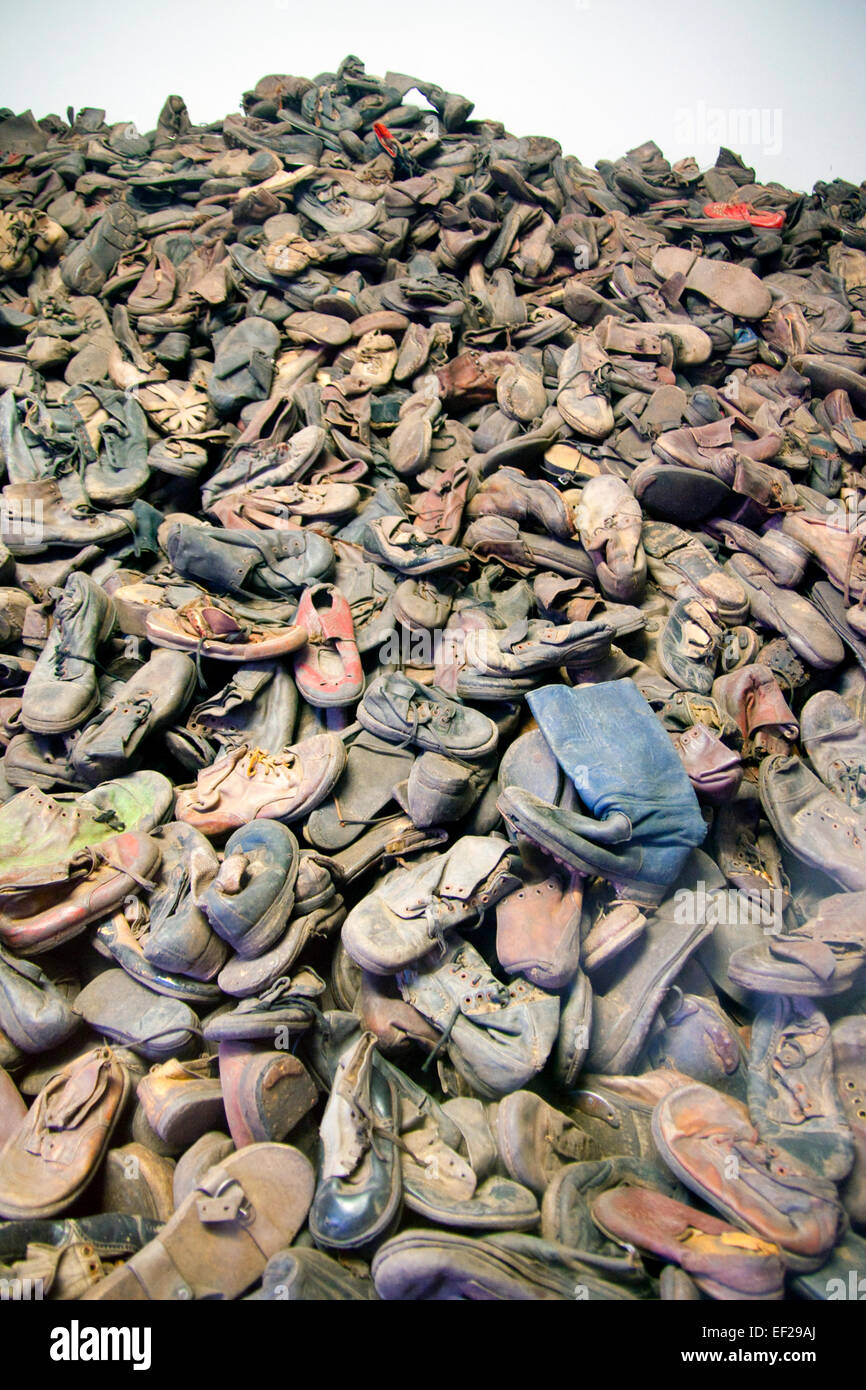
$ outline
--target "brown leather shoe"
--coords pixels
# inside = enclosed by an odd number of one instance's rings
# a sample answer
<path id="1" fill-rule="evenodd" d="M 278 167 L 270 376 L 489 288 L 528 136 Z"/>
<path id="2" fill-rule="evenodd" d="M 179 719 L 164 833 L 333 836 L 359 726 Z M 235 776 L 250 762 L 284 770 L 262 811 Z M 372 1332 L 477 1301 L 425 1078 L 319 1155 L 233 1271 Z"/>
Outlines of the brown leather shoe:
<path id="1" fill-rule="evenodd" d="M 101 1186 L 101 1211 L 128 1214 L 163 1223 L 169 1219 L 174 1208 L 173 1193 L 174 1162 L 169 1158 L 154 1153 L 138 1142 L 132 1142 L 121 1147 L 110 1149 L 106 1155 Z"/>
<path id="2" fill-rule="evenodd" d="M 575 508 L 575 526 L 582 544 L 595 565 L 597 581 L 606 597 L 623 602 L 638 602 L 643 592 L 647 574 L 647 559 L 642 542 L 642 516 L 640 504 L 623 479 L 608 475 L 590 479 L 585 485 Z"/>
<path id="3" fill-rule="evenodd" d="M 242 1149 L 249 1144 L 286 1138 L 314 1105 L 318 1095 L 317 1087 L 302 1062 L 288 1051 L 274 1050 L 269 1043 L 245 1042 L 220 1042 L 219 1047 L 219 1067 L 229 1131 L 237 1148 Z"/>
<path id="4" fill-rule="evenodd" d="M 0 1214 L 6 1218 L 19 1219 L 54 1216 L 67 1208 L 89 1184 L 102 1158 L 130 1090 L 130 1078 L 109 1047 L 92 1051 L 63 1069 L 47 1083 L 23 1121 L 0 1152 Z"/>
<path id="5" fill-rule="evenodd" d="M 295 1149 L 281 1144 L 264 1143 L 249 1146 L 229 1156 L 202 1176 L 157 1237 L 85 1295 L 94 1300 L 182 1300 L 213 1298 L 230 1299 L 237 1297 L 260 1277 L 269 1257 L 291 1244 L 306 1219 L 316 1181 L 309 1161 Z"/>
<path id="6" fill-rule="evenodd" d="M 659 1102 L 653 1116 L 653 1136 L 666 1163 L 685 1184 L 741 1228 L 779 1246 L 787 1267 L 805 1271 L 819 1267 L 838 1237 L 844 1217 L 834 1184 L 787 1154 L 761 1141 L 744 1105 L 704 1085 L 694 1083 L 678 1088 Z"/>
<path id="7" fill-rule="evenodd" d="M 785 1271 L 778 1246 L 738 1230 L 726 1223 L 686 1205 L 662 1193 L 643 1187 L 621 1186 L 604 1192 L 592 1203 L 592 1217 L 602 1232 L 616 1241 L 641 1248 L 656 1256 L 674 1261 L 693 1277 L 699 1288 L 711 1297 L 723 1300 L 776 1300 L 782 1298 Z"/>
<path id="8" fill-rule="evenodd" d="M 580 931 L 583 896 L 583 875 L 574 871 L 564 882 L 553 873 L 543 880 L 533 878 L 498 903 L 496 911 L 497 925 L 496 952 L 498 960 L 507 974 L 521 974 L 542 989 L 557 990 L 567 985 L 579 967 L 581 947 Z"/>
<path id="9" fill-rule="evenodd" d="M 566 1115 L 529 1091 L 518 1090 L 507 1095 L 491 1109 L 495 1110 L 494 1131 L 499 1154 L 509 1175 L 541 1196 L 563 1166 L 590 1157 L 594 1151 L 592 1139 Z"/>
<path id="10" fill-rule="evenodd" d="M 467 515 L 474 519 L 485 515 L 506 516 L 520 523 L 535 523 L 550 535 L 566 541 L 572 538 L 572 527 L 568 508 L 560 492 L 551 484 L 543 480 L 529 478 L 518 468 L 502 467 L 487 477 L 467 508 Z"/>

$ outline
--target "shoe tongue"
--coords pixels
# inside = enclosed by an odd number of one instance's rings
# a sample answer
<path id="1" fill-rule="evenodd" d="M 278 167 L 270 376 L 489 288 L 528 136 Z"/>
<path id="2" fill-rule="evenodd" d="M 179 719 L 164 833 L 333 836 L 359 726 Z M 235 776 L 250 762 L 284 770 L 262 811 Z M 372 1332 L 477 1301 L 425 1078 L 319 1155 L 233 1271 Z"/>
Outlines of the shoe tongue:
<path id="1" fill-rule="evenodd" d="M 77 1127 L 104 1092 L 108 1079 L 105 1053 L 98 1052 L 93 1054 L 85 1066 L 79 1070 L 56 1092 L 46 1097 L 43 1119 L 46 1130 L 63 1130 Z"/>
<path id="2" fill-rule="evenodd" d="M 403 701 L 410 702 L 418 693 L 412 682 L 406 677 L 399 672 L 391 676 L 389 683 L 389 693 L 391 697 Z"/>
<path id="3" fill-rule="evenodd" d="M 240 853 L 235 853 L 225 858 L 216 877 L 214 885 L 221 893 L 233 895 L 241 891 L 246 886 L 250 861 L 247 855 Z"/>

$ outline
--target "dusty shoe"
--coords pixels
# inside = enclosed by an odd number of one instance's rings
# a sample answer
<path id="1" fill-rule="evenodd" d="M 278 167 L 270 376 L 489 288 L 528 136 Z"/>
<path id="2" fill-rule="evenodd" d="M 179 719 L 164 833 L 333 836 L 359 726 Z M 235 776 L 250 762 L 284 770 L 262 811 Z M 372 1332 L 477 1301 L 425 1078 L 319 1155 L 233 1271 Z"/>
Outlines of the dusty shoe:
<path id="1" fill-rule="evenodd" d="M 624 1186 L 603 1192 L 592 1204 L 593 1218 L 603 1232 L 614 1240 L 645 1249 L 657 1257 L 672 1259 L 689 1273 L 703 1292 L 716 1299 L 779 1299 L 783 1297 L 785 1271 L 777 1245 L 740 1231 L 718 1219 L 695 1210 L 663 1194 L 645 1188 Z"/>
<path id="2" fill-rule="evenodd" d="M 110 633 L 115 621 L 114 607 L 104 590 L 85 574 L 73 573 L 55 603 L 52 628 L 45 646 L 26 684 L 22 700 L 21 719 L 27 728 L 38 733 L 62 733 L 78 727 L 92 714 L 99 702 L 96 662 L 97 649 Z"/>
<path id="3" fill-rule="evenodd" d="M 680 689 L 706 695 L 712 690 L 722 644 L 722 631 L 708 607 L 694 599 L 682 598 L 675 603 L 658 638 L 657 655 L 662 671 Z"/>
<path id="4" fill-rule="evenodd" d="M 88 984 L 75 999 L 75 1011 L 95 1030 L 155 1061 L 178 1056 L 189 1050 L 199 1029 L 197 1017 L 186 1004 L 154 993 L 132 979 L 122 970 L 111 969 L 103 972 Z"/>
<path id="5" fill-rule="evenodd" d="M 749 611 L 748 599 L 742 584 L 723 569 L 707 546 L 696 537 L 670 523 L 645 521 L 642 530 L 642 538 L 653 582 L 665 593 L 675 598 L 693 598 L 701 602 L 709 600 L 720 621 L 727 625 L 735 625 L 744 621 Z"/>
<path id="6" fill-rule="evenodd" d="M 375 974 L 395 974 L 427 954 L 436 941 L 442 942 L 445 933 L 467 924 L 520 885 L 513 850 L 506 840 L 475 836 L 463 836 L 443 855 L 431 856 L 410 867 L 394 869 L 351 910 L 343 926 L 342 939 L 345 949 L 361 968 Z"/>
<path id="7" fill-rule="evenodd" d="M 603 440 L 613 431 L 615 421 L 605 386 L 611 367 L 609 358 L 592 333 L 582 333 L 563 355 L 559 368 L 558 379 L 557 409 L 562 417 L 579 435 L 591 440 Z"/>
<path id="8" fill-rule="evenodd" d="M 779 1147 L 812 1170 L 838 1183 L 848 1175 L 854 1159 L 854 1141 L 836 1100 L 830 1027 L 824 1015 L 810 1000 L 779 996 L 767 1000 L 759 1009 L 752 1024 L 748 1093 L 748 1108 L 763 1142 Z"/>
<path id="9" fill-rule="evenodd" d="M 393 743 L 412 742 L 419 748 L 470 761 L 479 759 L 494 751 L 498 741 L 498 730 L 491 719 L 463 704 L 419 683 L 402 673 L 377 677 L 369 686 L 357 710 L 357 717 L 363 727 L 379 737 Z"/>
<path id="10" fill-rule="evenodd" d="M 95 1174 L 129 1094 L 130 1078 L 108 1047 L 92 1051 L 59 1072 L 44 1087 L 30 1111 L 0 1151 L 0 1212 L 5 1218 L 52 1217 L 63 1211 L 80 1195 Z"/>
<path id="11" fill-rule="evenodd" d="M 73 293 L 80 295 L 97 295 L 122 256 L 132 248 L 137 238 L 136 217 L 132 208 L 124 201 L 112 203 L 85 238 L 74 246 L 63 262 L 61 272 L 64 283 Z"/>
<path id="12" fill-rule="evenodd" d="M 760 795 L 767 817 L 780 841 L 804 863 L 827 874 L 849 891 L 866 890 L 866 816 L 829 791 L 799 758 L 778 755 L 763 760 L 760 773 Z"/>
<path id="13" fill-rule="evenodd" d="M 190 857 L 190 871 L 198 876 L 193 891 L 195 905 L 205 914 L 214 931 L 243 958 L 255 958 L 270 949 L 284 934 L 286 920 L 291 915 L 299 866 L 298 842 L 286 825 L 267 819 L 257 819 L 241 827 L 228 839 L 218 871 L 214 874 L 210 863 L 202 865 L 195 851 Z"/>
<path id="14" fill-rule="evenodd" d="M 467 552 L 460 547 L 444 544 L 401 516 L 385 516 L 369 522 L 364 531 L 364 555 L 367 560 L 383 563 L 405 575 L 416 576 L 452 568 L 468 559 Z"/>
<path id="15" fill-rule="evenodd" d="M 498 1151 L 510 1176 L 541 1196 L 566 1164 L 585 1158 L 591 1149 L 591 1140 L 567 1115 L 555 1109 L 533 1093 L 520 1090 L 505 1096 L 496 1107 L 495 1132 Z"/>
<path id="16" fill-rule="evenodd" d="M 308 529 L 277 530 L 229 529 L 208 526 L 182 513 L 171 514 L 159 529 L 159 542 L 178 574 L 216 589 L 251 599 L 261 598 L 290 600 L 306 585 L 325 577 L 334 565 L 334 552 L 326 538 Z"/>
<path id="17" fill-rule="evenodd" d="M 834 1185 L 809 1167 L 761 1141 L 743 1105 L 704 1086 L 693 1084 L 675 1090 L 659 1102 L 653 1117 L 653 1133 L 660 1152 L 674 1173 L 690 1188 L 738 1226 L 780 1247 L 785 1266 L 800 1270 L 816 1269 L 836 1241 L 843 1216 Z"/>
<path id="18" fill-rule="evenodd" d="M 159 847 L 148 835 L 124 831 L 76 854 L 66 854 L 57 861 L 21 871 L 15 884 L 10 884 L 0 898 L 0 942 L 30 956 L 50 950 L 82 932 L 91 923 L 116 911 L 126 896 L 139 888 L 152 886 L 151 876 L 159 861 Z"/>
<path id="19" fill-rule="evenodd" d="M 24 1053 L 38 1053 L 48 1051 L 66 1041 L 77 1028 L 78 1020 L 61 991 L 37 964 L 16 958 L 0 947 L 0 1029 Z"/>
<path id="20" fill-rule="evenodd" d="M 697 255 L 685 248 L 666 246 L 656 251 L 652 260 L 652 269 L 664 280 L 679 274 L 685 278 L 685 288 L 702 295 L 727 312 L 741 318 L 761 319 L 768 313 L 772 302 L 769 291 L 756 275 L 743 266 L 709 257 Z"/>
<path id="21" fill-rule="evenodd" d="M 613 1282 L 609 1260 L 596 1262 L 590 1257 L 529 1235 L 517 1233 L 472 1238 L 452 1232 L 411 1228 L 383 1243 L 375 1254 L 371 1268 L 379 1297 L 387 1301 L 443 1299 L 455 1300 L 573 1301 L 576 1297 L 607 1301 L 630 1301 L 644 1296 L 643 1281 L 635 1275 L 634 1265 L 617 1262 L 613 1272 L 626 1274 L 626 1282 Z"/>
<path id="22" fill-rule="evenodd" d="M 483 775 L 472 775 L 474 770 L 455 760 L 436 753 L 427 752 L 418 757 L 412 765 L 406 782 L 394 787 L 394 796 L 418 828 L 448 824 L 461 820 L 481 792 Z"/>
<path id="23" fill-rule="evenodd" d="M 646 582 L 647 560 L 641 537 L 642 514 L 640 505 L 625 481 L 610 474 L 588 480 L 581 493 L 575 509 L 575 523 L 581 542 L 593 561 L 600 586 L 607 597 L 627 603 L 639 600 Z"/>
<path id="24" fill-rule="evenodd" d="M 282 1144 L 260 1143 L 228 1156 L 203 1176 L 153 1241 L 100 1283 L 86 1296 L 93 1299 L 125 1301 L 224 1298 L 238 1297 L 260 1277 L 270 1257 L 292 1241 L 306 1218 L 316 1181 L 309 1161 L 297 1150 Z"/>
<path id="25" fill-rule="evenodd" d="M 842 661 L 845 652 L 841 642 L 827 621 L 809 601 L 791 590 L 778 586 L 769 572 L 754 557 L 737 553 L 727 562 L 726 570 L 740 581 L 746 591 L 753 617 L 785 636 L 796 652 L 811 666 L 822 670 L 834 667 Z"/>
<path id="26" fill-rule="evenodd" d="M 646 925 L 639 941 L 628 954 L 610 967 L 605 991 L 596 990 L 593 1003 L 593 1029 L 587 1064 L 593 1072 L 627 1074 L 639 1056 L 665 994 L 685 963 L 711 933 L 713 925 L 706 910 L 705 886 L 712 862 L 699 851 L 694 851 L 679 882 L 683 885 L 657 909 Z"/>
<path id="27" fill-rule="evenodd" d="M 866 725 L 854 718 L 842 697 L 831 691 L 821 691 L 809 699 L 803 707 L 800 722 L 803 745 L 813 767 L 827 787 L 855 810 L 862 810 L 866 805 Z"/>
<path id="28" fill-rule="evenodd" d="M 176 812 L 178 818 L 211 835 L 238 827 L 255 818 L 264 817 L 281 820 L 294 820 L 303 816 L 326 798 L 339 779 L 346 762 L 346 747 L 338 735 L 325 734 L 315 736 L 278 755 L 267 754 L 258 749 L 243 745 L 231 751 L 200 773 L 195 787 L 178 792 Z"/>
<path id="29" fill-rule="evenodd" d="M 746 1052 L 737 1027 L 716 1000 L 683 992 L 678 986 L 672 986 L 657 1015 L 657 1027 L 650 1036 L 645 1051 L 646 1060 L 654 1067 L 671 1066 L 687 1076 L 745 1100 L 745 1070 Z"/>
<path id="30" fill-rule="evenodd" d="M 248 1296 L 253 1299 L 288 1301 L 374 1301 L 378 1298 L 375 1287 L 364 1263 L 360 1261 L 350 1264 L 333 1258 L 314 1248 L 288 1248 L 271 1257 L 262 1276 L 261 1291 Z"/>
<path id="31" fill-rule="evenodd" d="M 251 1143 L 284 1140 L 308 1113 L 318 1098 L 317 1087 L 301 1060 L 281 1047 L 275 1051 L 268 1042 L 243 1041 L 219 1043 L 220 1078 L 228 1127 L 235 1145 L 240 1150 Z"/>
<path id="32" fill-rule="evenodd" d="M 528 702 L 547 742 L 590 810 L 601 818 L 551 806 L 517 787 L 503 791 L 497 804 L 507 822 L 549 854 L 586 874 L 600 874 L 615 884 L 621 896 L 639 904 L 657 905 L 682 869 L 690 849 L 703 841 L 706 831 L 694 791 L 672 745 L 646 700 L 630 680 L 617 680 L 573 690 L 551 685 L 529 694 Z M 642 768 L 641 788 L 635 790 L 635 769 Z M 650 779 L 659 791 L 648 792 Z M 652 772 L 647 758 L 652 747 Z"/>
<path id="33" fill-rule="evenodd" d="M 73 767 L 83 783 L 92 785 L 127 771 L 144 739 L 161 729 L 180 714 L 191 697 L 196 684 L 196 672 L 192 660 L 180 653 L 157 651 L 110 699 L 95 718 L 91 720 L 76 739 L 70 758 Z"/>
<path id="34" fill-rule="evenodd" d="M 397 1146 L 399 1118 L 397 1092 L 388 1078 L 375 1065 L 376 1039 L 367 1033 L 352 1041 L 339 1057 L 320 1130 L 322 1155 L 318 1184 L 310 1215 L 310 1231 L 317 1243 L 330 1249 L 349 1250 L 366 1247 L 388 1230 L 399 1210 L 402 1190 L 399 1152 Z"/>
<path id="35" fill-rule="evenodd" d="M 219 1014 L 205 1025 L 204 1036 L 209 1041 L 279 1040 L 304 1031 L 311 1026 L 321 1013 L 315 1002 L 325 990 L 325 984 L 313 970 L 300 970 L 294 977 L 282 977 L 256 995 L 245 997 L 231 1012 Z"/>
<path id="36" fill-rule="evenodd" d="M 497 906 L 496 954 L 500 964 L 507 973 L 521 975 L 542 989 L 557 990 L 567 986 L 578 970 L 581 954 L 581 920 L 583 900 L 583 876 L 573 872 L 564 881 L 553 873 L 542 879 L 530 875 L 522 886 L 508 894 Z"/>
<path id="37" fill-rule="evenodd" d="M 507 516 L 518 522 L 533 521 L 549 534 L 566 541 L 572 538 L 572 529 L 567 505 L 562 496 L 552 484 L 539 480 L 530 479 L 517 468 L 502 467 L 488 477 L 467 506 L 467 515 L 473 519 L 484 515 Z"/>
<path id="38" fill-rule="evenodd" d="M 295 620 L 308 632 L 307 643 L 294 658 L 294 676 L 300 693 L 309 703 L 318 707 L 331 708 L 354 704 L 363 692 L 364 678 L 349 605 L 339 590 L 331 585 L 319 584 L 304 591 Z"/>
<path id="39" fill-rule="evenodd" d="M 197 771 L 212 761 L 220 749 L 228 750 L 243 744 L 260 748 L 265 752 L 277 754 L 292 743 L 297 719 L 298 701 L 297 692 L 291 676 L 279 662 L 250 662 L 240 666 L 221 690 L 193 707 L 182 730 L 176 726 L 167 736 L 167 744 L 185 764 Z"/>
<path id="40" fill-rule="evenodd" d="M 203 835 L 192 827 L 180 822 L 172 822 L 158 828 L 154 836 L 160 850 L 160 862 L 155 885 L 148 898 L 148 929 L 141 942 L 144 958 L 157 969 L 203 981 L 211 980 L 225 962 L 228 952 L 223 942 L 216 936 L 194 898 L 198 886 L 216 875 L 219 868 L 218 858 Z"/>
<path id="41" fill-rule="evenodd" d="M 184 1063 L 174 1059 L 154 1066 L 139 1084 L 137 1090 L 138 1099 L 150 1127 L 171 1149 L 184 1150 L 206 1133 L 224 1124 L 222 1092 L 219 1080 L 211 1075 L 214 1063 L 210 1057 Z"/>
<path id="42" fill-rule="evenodd" d="M 3 539 L 11 553 L 25 558 L 55 546 L 80 550 L 90 545 L 99 545 L 136 536 L 136 515 L 130 510 L 96 511 L 82 499 L 65 497 L 56 481 L 52 477 L 36 481 L 11 482 L 3 488 Z"/>
<path id="43" fill-rule="evenodd" d="M 434 955 L 398 977 L 403 997 L 438 1028 L 447 1044 L 449 1057 L 456 1070 L 468 1081 L 475 1095 L 494 1099 L 525 1086 L 544 1064 L 555 1043 L 559 1023 L 560 1001 L 556 995 L 545 992 L 519 978 L 506 987 L 498 980 L 475 948 L 458 937 L 453 940 L 439 959 Z"/>
<path id="44" fill-rule="evenodd" d="M 464 646 L 464 663 L 457 677 L 457 694 L 471 700 L 496 700 L 513 698 L 533 688 L 545 671 L 570 663 L 576 665 L 590 664 L 608 655 L 613 630 L 603 622 L 577 622 L 553 627 L 539 620 L 524 620 L 514 624 L 503 632 L 482 628 L 468 631 Z"/>
<path id="45" fill-rule="evenodd" d="M 155 646 L 181 649 L 219 660 L 238 662 L 258 662 L 272 659 L 295 652 L 307 642 L 307 632 L 302 626 L 276 616 L 271 622 L 266 615 L 257 616 L 245 615 L 226 600 L 203 597 L 179 609 L 153 602 L 145 605 L 144 632 Z"/>

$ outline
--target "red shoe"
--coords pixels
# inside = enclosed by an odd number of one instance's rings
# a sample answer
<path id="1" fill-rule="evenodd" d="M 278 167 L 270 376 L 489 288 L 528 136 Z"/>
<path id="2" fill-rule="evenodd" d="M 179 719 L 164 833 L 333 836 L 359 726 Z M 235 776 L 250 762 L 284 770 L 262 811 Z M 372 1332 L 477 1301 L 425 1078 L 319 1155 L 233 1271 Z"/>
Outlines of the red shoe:
<path id="1" fill-rule="evenodd" d="M 364 676 L 354 631 L 351 609 L 340 591 L 330 584 L 317 584 L 307 589 L 301 599 L 295 620 L 310 634 L 308 641 L 295 658 L 294 673 L 298 690 L 311 705 L 325 708 L 346 706 L 360 699 L 364 686 Z"/>
<path id="2" fill-rule="evenodd" d="M 785 213 L 781 211 L 774 212 L 757 210 L 752 205 L 745 203 L 707 203 L 703 210 L 706 217 L 723 219 L 746 220 L 754 226 L 767 229 L 778 230 L 782 228 L 785 222 Z"/>

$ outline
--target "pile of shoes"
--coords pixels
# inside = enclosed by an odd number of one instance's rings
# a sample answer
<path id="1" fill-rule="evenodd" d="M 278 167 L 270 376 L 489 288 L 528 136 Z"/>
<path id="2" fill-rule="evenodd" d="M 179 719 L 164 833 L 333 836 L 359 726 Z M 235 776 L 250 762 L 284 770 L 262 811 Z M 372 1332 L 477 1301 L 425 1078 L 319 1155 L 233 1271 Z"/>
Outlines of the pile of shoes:
<path id="1" fill-rule="evenodd" d="M 225 121 L 196 127 L 176 95 L 146 135 L 91 108 L 60 116 L 0 115 L 0 1271 L 60 1299 L 821 1299 L 865 1264 L 866 1168 L 866 190 L 836 179 L 807 195 L 764 183 L 728 149 L 703 173 L 690 158 L 671 165 L 652 142 L 590 169 L 548 137 L 513 137 L 460 96 L 406 74 L 371 75 L 350 55 L 333 74 L 264 77 Z"/>

